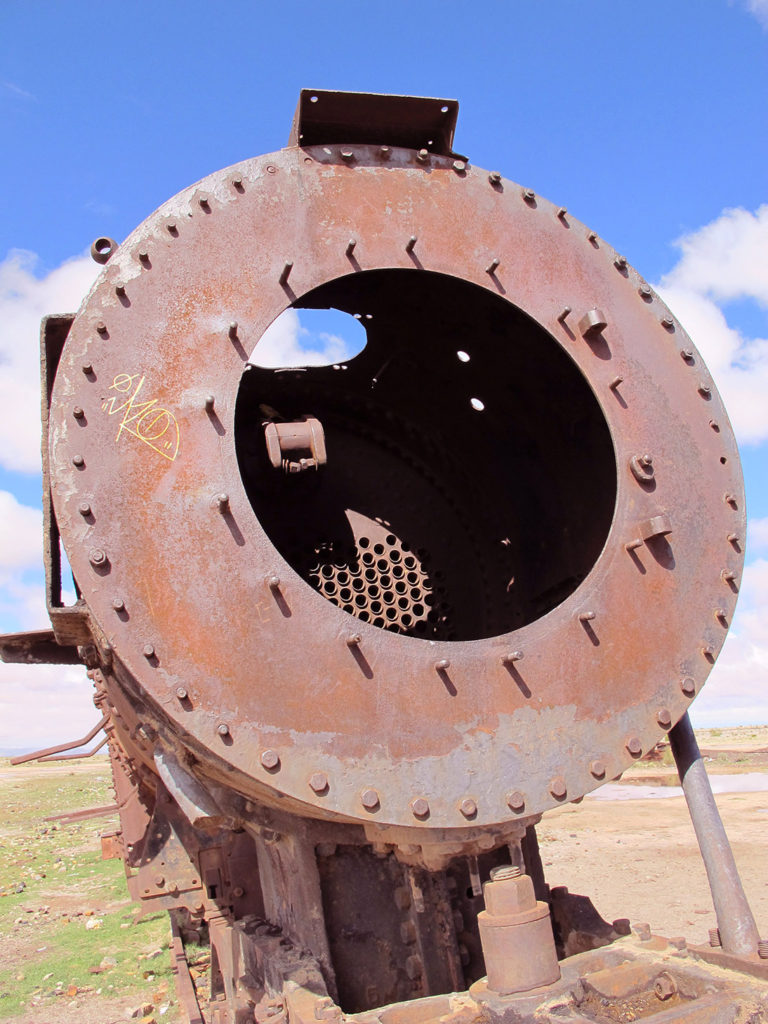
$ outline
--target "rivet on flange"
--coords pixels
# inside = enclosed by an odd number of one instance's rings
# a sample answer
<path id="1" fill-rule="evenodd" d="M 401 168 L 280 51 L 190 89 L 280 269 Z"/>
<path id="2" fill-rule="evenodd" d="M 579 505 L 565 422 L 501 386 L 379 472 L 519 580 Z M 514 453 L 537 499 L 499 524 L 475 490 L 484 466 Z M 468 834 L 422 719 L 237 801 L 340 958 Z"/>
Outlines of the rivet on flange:
<path id="1" fill-rule="evenodd" d="M 145 644 L 143 648 L 143 654 L 145 658 L 150 659 L 154 658 L 155 654 L 155 647 L 151 644 Z"/>
<path id="2" fill-rule="evenodd" d="M 74 418 L 79 420 L 84 418 L 85 414 L 82 407 L 76 406 L 73 410 L 73 414 Z"/>
<path id="3" fill-rule="evenodd" d="M 79 468 L 83 467 L 85 463 L 84 457 L 78 454 L 72 457 L 72 463 L 73 465 Z"/>
<path id="4" fill-rule="evenodd" d="M 86 517 L 90 516 L 92 512 L 91 505 L 87 502 L 81 502 L 78 507 L 78 510 L 81 516 Z"/>
<path id="5" fill-rule="evenodd" d="M 467 165 L 465 161 L 461 160 L 454 160 L 452 166 L 455 172 L 462 174 L 466 172 Z"/>
<path id="6" fill-rule="evenodd" d="M 489 183 L 494 186 L 501 184 L 502 179 L 502 175 L 496 171 L 491 171 L 488 176 Z"/>
<path id="7" fill-rule="evenodd" d="M 660 726 L 665 729 L 669 729 L 672 723 L 671 712 L 666 708 L 661 708 L 657 713 L 657 721 Z"/>
<path id="8" fill-rule="evenodd" d="M 427 163 L 430 155 L 428 150 L 422 147 L 417 153 L 417 160 L 422 163 Z"/>
<path id="9" fill-rule="evenodd" d="M 116 597 L 112 601 L 112 608 L 117 612 L 121 612 L 125 610 L 125 604 L 122 598 Z"/>
<path id="10" fill-rule="evenodd" d="M 87 362 L 83 364 L 81 368 L 83 373 L 87 376 L 93 374 L 93 366 L 91 362 Z"/>
<path id="11" fill-rule="evenodd" d="M 682 691 L 686 696 L 690 697 L 694 696 L 696 692 L 696 688 L 694 679 L 690 677 L 686 677 L 681 680 L 680 686 Z"/>
<path id="12" fill-rule="evenodd" d="M 263 767 L 269 770 L 274 770 L 280 765 L 280 758 L 277 752 L 272 749 L 265 749 L 260 756 L 260 760 Z"/>
<path id="13" fill-rule="evenodd" d="M 309 786 L 315 793 L 320 794 L 327 790 L 329 786 L 328 778 L 325 772 L 321 771 L 314 771 L 311 775 L 308 781 Z"/>
<path id="14" fill-rule="evenodd" d="M 730 584 L 736 581 L 736 574 L 732 571 L 724 568 L 721 572 L 721 578 L 725 583 Z"/>
<path id="15" fill-rule="evenodd" d="M 730 493 L 726 493 L 724 496 L 724 501 L 734 509 L 738 509 L 738 505 L 736 496 Z"/>
<path id="16" fill-rule="evenodd" d="M 124 282 L 122 280 L 118 280 L 115 284 L 115 290 L 118 296 L 124 296 L 126 291 L 126 287 Z"/>
<path id="17" fill-rule="evenodd" d="M 521 195 L 526 202 L 531 203 L 535 200 L 536 196 L 535 191 L 529 188 L 523 188 L 521 191 Z"/>
<path id="18" fill-rule="evenodd" d="M 644 282 L 639 285 L 638 291 L 642 298 L 647 300 L 652 298 L 652 288 L 646 283 Z"/>
<path id="19" fill-rule="evenodd" d="M 603 761 L 599 760 L 590 761 L 589 769 L 592 776 L 598 779 L 604 778 L 606 774 L 606 767 Z"/>
<path id="20" fill-rule="evenodd" d="M 562 777 L 554 777 L 549 784 L 549 790 L 552 796 L 558 799 L 563 799 L 567 793 L 567 789 L 565 781 Z"/>
<path id="21" fill-rule="evenodd" d="M 626 258 L 622 255 L 617 254 L 614 259 L 614 266 L 621 271 L 625 270 L 627 266 L 627 262 Z"/>
<path id="22" fill-rule="evenodd" d="M 737 546 L 740 544 L 740 538 L 739 534 L 735 533 L 731 533 L 727 535 L 727 539 L 732 545 Z"/>
<path id="23" fill-rule="evenodd" d="M 355 155 L 353 151 L 349 150 L 341 150 L 340 155 L 341 159 L 346 163 L 351 163 L 355 160 Z"/>
<path id="24" fill-rule="evenodd" d="M 372 811 L 378 808 L 380 804 L 379 794 L 374 788 L 367 788 L 361 792 L 361 802 L 366 809 Z"/>
<path id="25" fill-rule="evenodd" d="M 599 243 L 597 233 L 593 231 L 589 231 L 587 234 L 587 239 L 595 248 L 599 248 Z"/>
<path id="26" fill-rule="evenodd" d="M 426 817 L 429 813 L 429 804 L 426 798 L 422 797 L 417 797 L 410 801 L 410 808 L 412 813 L 415 817 L 422 818 Z"/>
<path id="27" fill-rule="evenodd" d="M 138 254 L 138 258 L 142 265 L 149 265 L 149 256 L 148 251 L 144 250 L 140 250 Z"/>
<path id="28" fill-rule="evenodd" d="M 186 688 L 182 686 L 180 686 L 175 689 L 175 694 L 178 700 L 182 701 L 186 701 L 188 698 L 188 692 Z"/>
<path id="29" fill-rule="evenodd" d="M 224 737 L 229 736 L 230 732 L 229 726 L 225 723 L 222 722 L 217 725 L 217 731 L 218 735 Z"/>
<path id="30" fill-rule="evenodd" d="M 104 321 L 99 321 L 96 325 L 96 331 L 101 335 L 107 334 L 107 327 Z"/>
<path id="31" fill-rule="evenodd" d="M 466 818 L 474 818 L 477 814 L 477 805 L 474 799 L 470 798 L 464 798 L 459 805 L 459 809 L 462 815 Z"/>
<path id="32" fill-rule="evenodd" d="M 386 160 L 390 158 L 391 152 L 391 147 L 384 145 L 379 148 L 379 155 L 381 159 Z"/>
<path id="33" fill-rule="evenodd" d="M 506 802 L 510 809 L 516 812 L 519 812 L 523 810 L 525 806 L 525 798 L 523 793 L 517 790 L 516 790 L 509 793 L 506 798 Z"/>

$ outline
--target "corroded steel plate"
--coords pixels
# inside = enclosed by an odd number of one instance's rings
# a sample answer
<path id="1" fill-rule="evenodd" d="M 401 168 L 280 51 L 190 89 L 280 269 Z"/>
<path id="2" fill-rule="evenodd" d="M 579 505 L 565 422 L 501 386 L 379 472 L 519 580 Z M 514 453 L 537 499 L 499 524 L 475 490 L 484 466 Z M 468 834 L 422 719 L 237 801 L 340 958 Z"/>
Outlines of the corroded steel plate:
<path id="1" fill-rule="evenodd" d="M 219 172 L 176 196 L 145 221 L 114 254 L 75 319 L 56 377 L 51 414 L 50 452 L 56 516 L 70 563 L 93 618 L 139 689 L 196 748 L 230 764 L 306 813 L 369 822 L 448 828 L 484 825 L 526 816 L 581 795 L 622 771 L 685 712 L 722 646 L 736 600 L 745 520 L 739 459 L 725 411 L 701 358 L 669 311 L 613 249 L 564 211 L 478 168 L 435 155 L 422 162 L 412 150 L 335 146 L 287 149 Z M 247 357 L 273 319 L 308 292 L 347 275 L 398 268 L 459 278 L 526 312 L 566 353 L 589 383 L 607 425 L 615 452 L 616 500 L 607 540 L 583 581 L 556 607 L 513 632 L 460 642 L 399 635 L 354 618 L 313 589 L 277 551 L 252 508 L 239 471 L 234 428 L 235 405 Z"/>

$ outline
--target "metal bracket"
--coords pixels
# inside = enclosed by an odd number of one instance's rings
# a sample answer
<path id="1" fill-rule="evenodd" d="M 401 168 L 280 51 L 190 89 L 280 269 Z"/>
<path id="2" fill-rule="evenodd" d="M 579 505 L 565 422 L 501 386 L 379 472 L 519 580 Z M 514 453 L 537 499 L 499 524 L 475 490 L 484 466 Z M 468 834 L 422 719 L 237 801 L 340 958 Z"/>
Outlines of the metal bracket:
<path id="1" fill-rule="evenodd" d="M 327 462 L 324 432 L 321 422 L 312 416 L 303 416 L 298 421 L 279 423 L 269 421 L 264 424 L 265 437 L 269 459 L 273 467 L 277 469 L 282 468 L 288 474 L 298 473 L 311 469 L 316 470 Z"/>

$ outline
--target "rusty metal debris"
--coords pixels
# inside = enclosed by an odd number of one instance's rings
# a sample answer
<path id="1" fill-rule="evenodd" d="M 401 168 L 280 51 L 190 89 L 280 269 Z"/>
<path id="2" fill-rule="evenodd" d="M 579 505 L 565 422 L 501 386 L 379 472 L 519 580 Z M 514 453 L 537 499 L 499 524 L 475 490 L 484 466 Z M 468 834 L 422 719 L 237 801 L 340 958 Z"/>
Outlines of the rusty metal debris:
<path id="1" fill-rule="evenodd" d="M 602 921 L 588 900 L 546 886 L 534 832 L 541 814 L 616 777 L 665 735 L 684 736 L 688 709 L 722 647 L 737 598 L 746 517 L 738 455 L 725 410 L 690 340 L 634 268 L 566 210 L 453 152 L 456 101 L 303 90 L 287 148 L 217 172 L 168 201 L 119 246 L 104 237 L 93 244 L 102 273 L 78 314 L 45 318 L 42 331 L 46 576 L 52 632 L 0 638 L 6 660 L 85 662 L 103 719 L 108 740 L 121 825 L 105 838 L 104 856 L 121 853 L 133 898 L 172 913 L 174 970 L 190 1021 L 316 1022 L 358 1013 L 366 1024 L 501 1018 L 514 1005 L 515 1019 L 604 1020 L 607 1007 L 651 1017 L 675 1006 L 678 1020 L 731 1020 L 728 1000 L 758 998 L 747 981 L 709 985 L 694 950 Z M 344 364 L 268 369 L 250 360 L 267 328 L 285 309 L 330 308 L 358 315 L 368 338 L 364 350 Z M 719 835 L 712 878 L 722 947 L 700 952 L 760 978 L 766 967 Z M 211 941 L 211 992 L 199 1002 L 183 956 L 184 934 Z M 684 752 L 679 761 L 694 819 L 708 812 L 705 779 Z M 62 601 L 60 544 L 73 570 L 79 600 L 69 608 Z M 81 744 L 67 744 L 28 756 L 49 758 Z"/>

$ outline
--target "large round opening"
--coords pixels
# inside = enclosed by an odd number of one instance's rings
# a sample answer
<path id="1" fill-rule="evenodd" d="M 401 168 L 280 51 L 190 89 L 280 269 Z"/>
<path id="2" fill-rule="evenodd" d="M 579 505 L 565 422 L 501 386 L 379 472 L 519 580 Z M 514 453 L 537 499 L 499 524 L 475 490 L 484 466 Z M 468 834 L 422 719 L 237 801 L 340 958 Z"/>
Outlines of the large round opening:
<path id="1" fill-rule="evenodd" d="M 536 620 L 567 598 L 588 574 L 605 544 L 616 501 L 615 455 L 607 424 L 593 392 L 574 362 L 547 331 L 508 301 L 464 280 L 418 270 L 380 270 L 358 273 L 331 281 L 296 300 L 296 309 L 335 309 L 359 316 L 368 333 L 365 349 L 348 362 L 332 366 L 274 369 L 252 366 L 243 375 L 237 400 L 235 438 L 241 475 L 254 511 L 274 546 L 311 587 L 352 615 L 386 629 L 418 637 L 463 641 L 503 634 Z M 302 449 L 302 438 L 317 437 L 317 425 L 309 431 L 308 416 L 322 426 L 327 462 Z M 283 439 L 276 459 L 276 434 Z"/>

